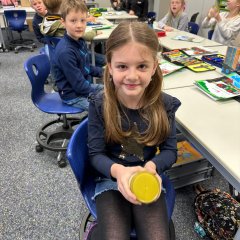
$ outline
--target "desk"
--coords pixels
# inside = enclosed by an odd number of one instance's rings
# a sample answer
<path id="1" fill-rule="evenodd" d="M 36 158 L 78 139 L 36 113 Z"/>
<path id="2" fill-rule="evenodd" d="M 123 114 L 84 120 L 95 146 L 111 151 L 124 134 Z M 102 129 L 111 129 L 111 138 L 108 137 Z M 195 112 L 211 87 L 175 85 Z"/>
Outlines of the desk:
<path id="1" fill-rule="evenodd" d="M 184 87 L 193 86 L 194 82 L 197 80 L 209 79 L 214 78 L 220 77 L 223 75 L 221 74 L 220 73 L 220 69 L 216 69 L 215 71 L 208 71 L 200 73 L 197 73 L 190 70 L 186 68 L 184 68 L 182 69 L 170 74 L 163 77 L 163 88 L 164 90 L 169 89 L 180 88 Z"/>
<path id="2" fill-rule="evenodd" d="M 118 23 L 125 20 L 130 21 L 135 21 L 139 18 L 135 15 L 131 15 L 125 11 L 116 11 L 112 10 L 114 11 L 102 12 L 102 17 L 112 22 L 117 23 Z"/>
<path id="3" fill-rule="evenodd" d="M 240 189 L 240 130 L 239 126 L 240 120 L 240 103 L 234 100 L 228 100 L 224 102 L 215 101 L 207 96 L 194 86 L 190 87 L 167 90 L 165 92 L 178 98 L 183 103 L 176 114 L 177 127 L 186 137 L 190 142 L 194 144 L 197 148 L 223 176 L 239 193 Z M 234 239 L 239 240 L 240 234 L 240 229 L 239 229 Z"/>
<path id="4" fill-rule="evenodd" d="M 159 38 L 160 44 L 164 47 L 170 50 L 175 49 L 184 48 L 188 48 L 202 46 L 210 47 L 215 46 L 224 46 L 221 44 L 216 42 L 202 37 L 197 35 L 192 34 L 188 32 L 176 30 L 175 30 L 171 32 L 166 32 L 166 36 L 164 37 Z M 171 39 L 177 35 L 180 35 L 192 37 L 196 39 L 201 40 L 201 42 L 194 42 L 175 40 L 173 39 Z"/>

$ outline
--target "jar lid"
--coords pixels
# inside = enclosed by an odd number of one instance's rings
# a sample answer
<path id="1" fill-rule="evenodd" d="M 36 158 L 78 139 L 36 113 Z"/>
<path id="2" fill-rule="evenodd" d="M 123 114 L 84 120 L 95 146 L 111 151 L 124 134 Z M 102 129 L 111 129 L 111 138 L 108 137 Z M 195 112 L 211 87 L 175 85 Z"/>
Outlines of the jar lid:
<path id="1" fill-rule="evenodd" d="M 142 202 L 143 203 L 150 203 L 158 199 L 159 195 L 160 197 L 161 187 L 158 178 L 154 175 L 148 172 L 138 172 L 131 177 L 130 182 L 130 188 L 131 190 L 135 195 L 138 201 Z"/>

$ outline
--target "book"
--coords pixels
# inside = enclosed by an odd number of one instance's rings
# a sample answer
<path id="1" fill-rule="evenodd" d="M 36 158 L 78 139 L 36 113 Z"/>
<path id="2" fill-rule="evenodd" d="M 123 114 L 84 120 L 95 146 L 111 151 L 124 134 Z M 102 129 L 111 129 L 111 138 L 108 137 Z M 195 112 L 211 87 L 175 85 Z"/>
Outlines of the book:
<path id="1" fill-rule="evenodd" d="M 199 47 L 184 48 L 180 49 L 181 51 L 190 56 L 206 55 L 209 54 L 217 53 L 217 51 L 206 47 L 199 46 Z"/>
<path id="2" fill-rule="evenodd" d="M 188 141 L 184 140 L 177 143 L 178 155 L 176 163 L 175 162 L 174 166 L 179 165 L 185 163 L 187 163 L 191 161 L 196 161 L 202 159 L 203 159 L 203 157 Z"/>
<path id="3" fill-rule="evenodd" d="M 161 69 L 163 77 L 164 76 L 165 76 L 178 70 L 182 69 L 184 66 L 177 65 L 168 61 L 164 59 L 161 59 L 159 65 Z"/>
<path id="4" fill-rule="evenodd" d="M 210 97 L 215 100 L 224 100 L 235 97 L 240 95 L 240 88 L 238 88 L 236 83 L 238 83 L 239 82 L 234 79 L 232 79 L 226 76 L 222 76 L 222 77 L 212 79 L 204 80 L 199 80 L 195 82 L 195 85 L 203 92 Z"/>
<path id="5" fill-rule="evenodd" d="M 202 42 L 204 39 L 205 38 L 197 37 L 192 37 L 184 35 L 177 35 L 172 38 L 173 39 L 175 40 L 186 41 L 198 43 Z"/>
<path id="6" fill-rule="evenodd" d="M 192 56 L 189 56 L 184 53 L 179 49 L 176 49 L 171 51 L 162 53 L 162 55 L 165 59 L 174 64 L 184 66 L 191 70 L 195 72 L 203 72 L 213 70 L 217 69 L 216 68 L 207 63 L 203 62 L 203 61 Z"/>

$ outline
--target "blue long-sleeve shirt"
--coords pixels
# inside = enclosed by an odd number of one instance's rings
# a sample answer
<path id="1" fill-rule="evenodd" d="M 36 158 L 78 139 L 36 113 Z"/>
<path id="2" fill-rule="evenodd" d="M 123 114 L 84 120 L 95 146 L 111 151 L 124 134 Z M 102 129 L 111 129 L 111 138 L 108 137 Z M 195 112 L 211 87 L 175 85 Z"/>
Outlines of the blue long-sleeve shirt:
<path id="1" fill-rule="evenodd" d="M 35 13 L 32 24 L 33 25 L 33 29 L 36 37 L 39 42 L 42 43 L 46 44 L 46 41 L 44 39 L 44 35 L 41 33 L 40 28 L 40 24 L 42 23 L 43 19 L 44 18 L 37 13 Z"/>
<path id="2" fill-rule="evenodd" d="M 181 104 L 179 100 L 169 95 L 163 93 L 163 98 L 164 104 L 170 123 L 170 133 L 166 140 L 158 146 L 143 146 L 143 158 L 139 157 L 138 154 L 131 154 L 132 150 L 136 152 L 142 152 L 132 146 L 129 155 L 128 150 L 124 151 L 124 143 L 105 143 L 105 129 L 102 109 L 103 103 L 103 98 L 100 94 L 91 96 L 90 101 L 88 117 L 88 139 L 90 162 L 101 178 L 102 177 L 111 178 L 110 168 L 115 162 L 127 166 L 144 166 L 148 160 L 152 160 L 156 165 L 158 174 L 160 174 L 171 167 L 176 162 L 177 156 L 177 144 L 176 135 L 175 116 L 175 112 Z M 147 129 L 147 124 L 139 115 L 138 110 L 125 109 L 127 116 L 130 121 L 127 121 L 123 113 L 122 118 L 122 127 L 124 131 L 132 127 L 128 123 L 136 123 L 139 132 L 142 133 Z M 160 149 L 160 153 L 156 155 L 157 147 Z"/>
<path id="3" fill-rule="evenodd" d="M 91 86 L 90 80 L 91 76 L 94 77 L 101 77 L 103 72 L 102 68 L 93 66 L 90 63 L 88 51 L 85 41 L 81 38 L 77 41 L 73 39 L 69 36 L 65 34 L 56 47 L 52 64 L 52 69 L 61 98 L 66 101 L 74 99 L 78 97 L 88 97 L 89 93 L 93 92 L 94 90 Z"/>

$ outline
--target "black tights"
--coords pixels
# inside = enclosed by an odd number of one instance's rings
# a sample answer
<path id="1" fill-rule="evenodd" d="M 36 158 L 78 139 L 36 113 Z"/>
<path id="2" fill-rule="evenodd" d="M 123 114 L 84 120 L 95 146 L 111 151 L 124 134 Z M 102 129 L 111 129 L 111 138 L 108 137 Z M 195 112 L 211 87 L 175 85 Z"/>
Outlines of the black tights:
<path id="1" fill-rule="evenodd" d="M 91 240 L 130 240 L 130 235 L 132 222 L 135 229 L 137 236 L 137 240 L 169 240 L 169 228 L 167 212 L 165 200 L 165 195 L 166 194 L 162 193 L 159 199 L 155 202 L 151 204 L 145 205 L 144 204 L 140 206 L 132 204 L 125 199 L 120 192 L 116 191 L 106 191 L 100 195 L 96 198 L 96 202 L 98 221 L 98 225 L 91 237 Z"/>

